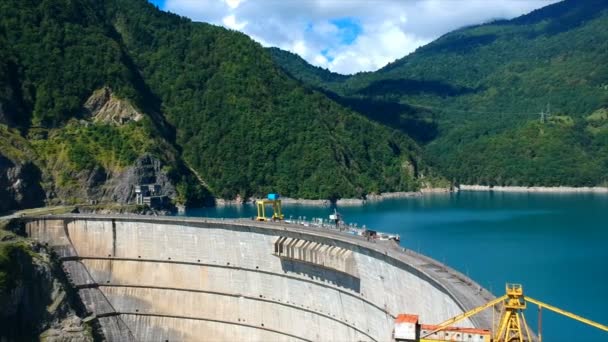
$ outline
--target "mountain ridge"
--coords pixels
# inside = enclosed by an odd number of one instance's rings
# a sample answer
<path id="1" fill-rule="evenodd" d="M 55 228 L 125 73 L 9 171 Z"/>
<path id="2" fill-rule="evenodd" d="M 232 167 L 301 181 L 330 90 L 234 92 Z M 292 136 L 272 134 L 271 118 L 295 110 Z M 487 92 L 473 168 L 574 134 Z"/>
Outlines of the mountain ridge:
<path id="1" fill-rule="evenodd" d="M 568 0 L 547 6 L 520 17 L 467 27 L 450 32 L 375 72 L 356 74 L 338 82 L 322 82 L 324 70 L 281 61 L 290 55 L 274 53 L 275 61 L 282 64 L 289 74 L 313 87 L 326 90 L 347 101 L 355 100 L 367 104 L 367 118 L 380 122 L 396 122 L 408 120 L 433 128 L 421 138 L 411 133 L 424 148 L 425 156 L 433 160 L 443 174 L 456 182 L 473 182 L 530 185 L 554 185 L 560 183 L 549 176 L 555 167 L 563 172 L 560 185 L 583 186 L 603 184 L 606 180 L 605 143 L 603 130 L 591 130 L 587 117 L 596 111 L 608 107 L 608 62 L 608 4 L 604 1 L 579 1 Z M 517 139 L 518 135 L 527 135 L 520 128 L 542 119 L 541 111 L 557 117 L 570 117 L 573 124 L 567 127 L 565 135 L 558 126 L 561 122 L 544 120 L 548 134 L 561 134 L 561 139 L 545 139 L 546 135 L 539 135 L 533 140 Z M 536 150 L 530 162 L 521 156 L 486 153 L 500 145 L 517 144 L 523 149 L 524 140 L 530 144 L 526 148 Z M 567 158 L 554 152 L 557 145 L 592 162 L 572 168 Z M 525 165 L 529 172 L 522 174 L 503 166 L 503 171 L 496 170 L 500 158 L 507 160 L 509 165 Z M 570 177 L 568 173 L 589 169 L 596 170 L 592 176 Z M 467 159 L 479 155 L 475 166 Z M 578 136 L 565 145 L 566 136 Z M 549 164 L 546 160 L 557 160 L 557 166 Z M 479 169 L 486 169 L 487 175 L 480 174 Z M 374 106 L 374 102 L 381 102 L 382 106 Z"/>

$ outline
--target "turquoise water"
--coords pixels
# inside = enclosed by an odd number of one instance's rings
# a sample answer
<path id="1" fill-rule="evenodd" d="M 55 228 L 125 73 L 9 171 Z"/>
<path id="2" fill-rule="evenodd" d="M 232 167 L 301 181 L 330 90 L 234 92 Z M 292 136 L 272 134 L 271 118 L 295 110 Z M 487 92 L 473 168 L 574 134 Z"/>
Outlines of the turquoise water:
<path id="1" fill-rule="evenodd" d="M 503 294 L 505 282 L 523 283 L 525 293 L 537 299 L 604 324 L 608 324 L 608 195 L 592 194 L 527 194 L 471 192 L 450 195 L 440 194 L 407 199 L 391 200 L 355 207 L 338 208 L 347 222 L 355 222 L 370 228 L 401 235 L 403 246 L 426 254 L 455 268 L 468 275 L 497 295 Z M 608 341 L 607 333 L 543 309 L 543 338 L 547 341 Z M 256 215 L 254 206 L 230 207 L 190 210 L 187 214 L 191 216 L 236 217 L 250 217 Z M 331 209 L 293 205 L 283 207 L 287 216 L 328 217 Z M 532 304 L 525 314 L 530 326 L 537 330 L 537 309 Z"/>

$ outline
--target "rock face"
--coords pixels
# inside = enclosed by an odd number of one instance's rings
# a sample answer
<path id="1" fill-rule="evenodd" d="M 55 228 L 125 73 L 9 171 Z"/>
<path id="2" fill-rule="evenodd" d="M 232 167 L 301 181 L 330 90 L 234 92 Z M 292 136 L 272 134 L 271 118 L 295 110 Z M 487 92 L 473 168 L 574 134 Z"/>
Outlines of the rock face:
<path id="1" fill-rule="evenodd" d="M 176 188 L 164 167 L 168 163 L 175 162 L 176 158 L 172 151 L 159 158 L 136 151 L 139 157 L 133 164 L 120 167 L 93 162 L 89 168 L 72 168 L 72 155 L 70 151 L 66 152 L 51 143 L 47 144 L 30 145 L 29 138 L 11 127 L 0 127 L 0 213 L 14 210 L 61 204 L 136 204 L 135 187 L 139 185 L 153 186 L 153 193 L 145 203 L 157 210 L 175 210 L 170 201 L 176 197 Z M 122 125 L 144 119 L 144 115 L 128 101 L 117 98 L 107 86 L 94 92 L 88 99 L 82 108 L 80 123 L 84 126 L 95 125 Z M 7 121 L 7 104 L 0 88 L 0 123 Z M 48 130 L 41 129 L 44 133 L 31 139 L 39 142 L 45 139 L 55 131 L 60 132 L 63 128 L 59 127 Z M 182 176 L 178 172 L 174 178 Z M 159 143 L 164 142 L 161 136 Z M 87 154 L 94 153 L 88 150 Z M 59 151 L 64 151 L 63 156 Z"/>
<path id="2" fill-rule="evenodd" d="M 7 257 L 0 262 L 0 270 L 10 278 L 0 289 L 0 341 L 24 341 L 28 340 L 88 342 L 93 340 L 91 329 L 87 329 L 80 319 L 76 314 L 76 310 L 66 290 L 67 286 L 63 283 L 60 269 L 54 265 L 46 249 L 36 244 L 12 237 L 12 240 L 0 242 L 0 253 Z"/>
<path id="3" fill-rule="evenodd" d="M 79 199 L 80 203 L 92 202 L 93 203 L 106 203 L 135 204 L 136 195 L 135 188 L 138 185 L 146 185 L 155 184 L 159 186 L 159 192 L 154 195 L 159 196 L 167 196 L 168 201 L 176 197 L 176 189 L 169 176 L 163 168 L 163 164 L 158 158 L 145 154 L 136 160 L 132 165 L 118 173 L 111 173 L 98 166 L 89 170 L 84 170 L 73 176 L 74 180 L 82 186 L 75 189 L 68 190 L 61 188 L 54 189 L 54 195 L 59 199 L 67 199 L 74 198 Z M 159 209 L 173 210 L 174 208 L 169 205 L 168 207 Z"/>
<path id="4" fill-rule="evenodd" d="M 105 87 L 94 92 L 85 103 L 84 108 L 84 115 L 92 118 L 94 122 L 100 122 L 121 125 L 131 121 L 138 121 L 143 118 L 143 114 L 136 110 L 128 101 L 124 101 L 116 97 L 109 88 Z"/>
<path id="5" fill-rule="evenodd" d="M 167 173 L 163 170 L 161 161 L 154 157 L 149 155 L 144 155 L 137 160 L 134 164 L 126 170 L 115 180 L 117 183 L 111 193 L 111 200 L 120 203 L 133 203 L 135 200 L 135 186 L 145 184 L 156 184 L 160 186 L 159 196 L 167 196 L 174 199 L 176 192 L 175 187 L 169 178 Z"/>
<path id="6" fill-rule="evenodd" d="M 93 341 L 92 336 L 88 333 L 82 320 L 77 315 L 72 315 L 55 325 L 41 334 L 40 337 L 41 341 L 48 342 L 86 342 Z"/>
<path id="7" fill-rule="evenodd" d="M 0 212 L 19 209 L 35 207 L 44 205 L 45 193 L 40 185 L 41 173 L 39 169 L 31 162 L 20 163 L 14 162 L 0 154 Z"/>

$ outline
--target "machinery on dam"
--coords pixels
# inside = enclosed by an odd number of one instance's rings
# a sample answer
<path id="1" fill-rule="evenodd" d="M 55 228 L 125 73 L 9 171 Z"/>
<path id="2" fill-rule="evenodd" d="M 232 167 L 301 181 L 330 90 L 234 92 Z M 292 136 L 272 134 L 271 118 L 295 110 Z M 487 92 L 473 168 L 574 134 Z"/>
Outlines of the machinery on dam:
<path id="1" fill-rule="evenodd" d="M 282 213 L 280 195 L 273 193 L 268 194 L 266 199 L 256 200 L 257 210 L 257 221 L 280 221 L 284 219 L 284 215 Z M 271 206 L 273 211 L 272 215 L 269 217 L 266 216 L 266 208 L 267 204 Z"/>
<path id="2" fill-rule="evenodd" d="M 506 294 L 474 309 L 456 316 L 436 325 L 429 325 L 419 324 L 417 315 L 402 314 L 398 315 L 395 321 L 394 338 L 396 342 L 420 342 L 453 341 L 471 342 L 475 341 L 486 342 L 521 342 L 535 341 L 542 342 L 542 307 L 549 310 L 586 324 L 608 332 L 608 326 L 593 321 L 524 295 L 523 288 L 520 284 L 506 284 Z M 460 328 L 453 325 L 462 320 L 480 313 L 489 308 L 493 308 L 498 305 L 502 305 L 500 317 L 494 335 L 489 329 Z M 537 305 L 539 310 L 539 318 L 538 339 L 532 334 L 525 318 L 524 311 L 527 307 L 528 302 Z"/>
<path id="3" fill-rule="evenodd" d="M 280 222 L 301 224 L 307 227 L 311 226 L 322 227 L 331 227 L 321 218 L 313 218 L 310 223 L 303 220 L 301 221 L 285 220 L 281 204 L 280 195 L 275 193 L 269 193 L 265 199 L 256 200 L 257 213 L 256 220 L 263 222 Z M 400 243 L 400 236 L 397 234 L 390 234 L 364 228 L 357 228 L 356 226 L 348 225 L 343 221 L 340 213 L 334 208 L 334 213 L 329 215 L 329 221 L 332 222 L 333 227 L 340 230 L 354 235 L 366 237 L 368 241 L 371 240 L 377 240 L 383 241 L 392 240 Z M 267 205 L 272 208 L 272 215 L 268 216 L 267 217 L 266 210 Z"/>

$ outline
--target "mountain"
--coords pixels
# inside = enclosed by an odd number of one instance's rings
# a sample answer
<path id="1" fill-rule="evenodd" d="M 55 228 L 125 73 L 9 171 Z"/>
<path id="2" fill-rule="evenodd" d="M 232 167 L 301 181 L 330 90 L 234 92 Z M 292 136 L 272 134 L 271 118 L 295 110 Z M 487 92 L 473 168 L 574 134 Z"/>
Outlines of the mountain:
<path id="1" fill-rule="evenodd" d="M 168 195 L 182 202 L 201 201 L 208 196 L 180 157 L 179 147 L 172 143 L 172 129 L 162 116 L 160 105 L 148 88 L 113 27 L 109 25 L 105 3 L 93 1 L 1 1 L 0 6 L 0 104 L 0 122 L 4 125 L 0 131 L 0 192 L 5 195 L 0 211 L 47 204 L 113 202 L 128 203 L 134 199 L 134 185 L 149 182 L 163 183 L 161 195 Z M 163 169 L 138 167 L 143 160 L 165 165 Z M 176 192 L 176 186 L 187 191 Z"/>
<path id="2" fill-rule="evenodd" d="M 161 184 L 161 195 L 170 196 L 174 202 L 198 205 L 212 198 L 241 198 L 275 191 L 291 197 L 320 198 L 360 197 L 375 192 L 416 190 L 440 179 L 420 156 L 420 149 L 413 140 L 393 129 L 371 121 L 324 94 L 293 79 L 276 66 L 269 52 L 243 34 L 160 11 L 145 0 L 4 0 L 0 4 L 0 191 L 11 199 L 0 211 L 42 204 L 97 202 L 134 202 L 134 185 L 152 183 Z"/>
<path id="3" fill-rule="evenodd" d="M 428 142 L 437 136 L 437 125 L 432 119 L 433 113 L 427 109 L 414 107 L 407 104 L 376 98 L 346 95 L 339 90 L 349 81 L 350 77 L 331 72 L 325 69 L 308 64 L 304 59 L 293 53 L 276 48 L 267 48 L 273 59 L 288 75 L 300 81 L 305 85 L 323 93 L 328 97 L 346 107 L 365 116 L 370 120 L 392 128 L 422 143 Z"/>
<path id="4" fill-rule="evenodd" d="M 320 69 L 294 62 L 287 63 L 274 52 L 275 59 L 289 74 L 313 87 L 332 93 L 343 101 L 365 103 L 368 107 L 361 113 L 378 122 L 402 122 L 408 118 L 433 124 L 421 127 L 426 133 L 416 140 L 424 145 L 425 155 L 436 161 L 443 173 L 458 182 L 512 185 L 599 185 L 608 182 L 608 161 L 605 129 L 593 129 L 593 125 L 605 127 L 596 120 L 591 124 L 588 117 L 608 106 L 608 2 L 598 0 L 582 1 L 568 0 L 539 9 L 518 18 L 463 28 L 449 33 L 375 72 L 358 74 L 341 79 Z M 550 115 L 540 115 L 542 110 Z"/>
<path id="5" fill-rule="evenodd" d="M 285 71 L 293 77 L 303 82 L 304 84 L 316 86 L 316 87 L 330 89 L 334 86 L 338 86 L 350 78 L 347 76 L 332 72 L 327 69 L 311 65 L 298 55 L 275 47 L 266 48 L 270 53 L 274 61 Z"/>

